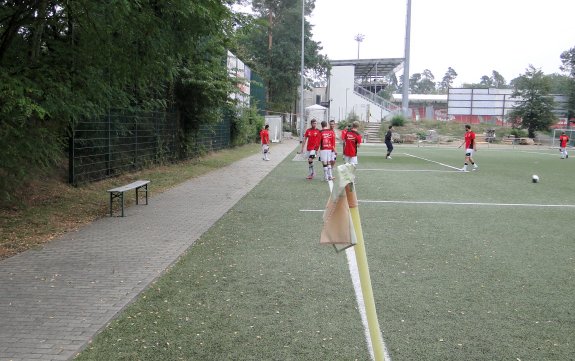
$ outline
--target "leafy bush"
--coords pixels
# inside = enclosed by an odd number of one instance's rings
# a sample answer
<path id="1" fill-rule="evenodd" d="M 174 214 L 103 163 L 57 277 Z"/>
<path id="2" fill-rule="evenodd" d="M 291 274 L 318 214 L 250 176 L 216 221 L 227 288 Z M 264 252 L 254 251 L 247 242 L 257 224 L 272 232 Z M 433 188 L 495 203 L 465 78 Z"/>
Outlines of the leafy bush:
<path id="1" fill-rule="evenodd" d="M 259 140 L 259 132 L 264 127 L 265 119 L 260 115 L 255 107 L 251 107 L 249 108 L 242 108 L 232 117 L 232 144 L 236 146 L 255 142 Z"/>
<path id="2" fill-rule="evenodd" d="M 0 192 L 0 207 L 11 203 L 15 200 L 14 193 L 17 188 L 27 181 L 32 175 L 45 170 L 54 165 L 61 155 L 66 134 L 65 129 L 57 120 L 51 118 L 44 108 L 32 99 L 30 87 L 23 82 L 5 76 L 5 72 L 0 72 L 0 132 Z"/>
<path id="3" fill-rule="evenodd" d="M 337 123 L 337 126 L 339 130 L 342 130 L 348 127 L 349 126 L 351 126 L 352 122 L 350 121 L 345 120 L 341 120 L 341 121 Z"/>
<path id="4" fill-rule="evenodd" d="M 347 126 L 351 126 L 354 121 L 360 121 L 360 119 L 358 115 L 352 112 L 353 113 L 348 114 L 348 116 L 346 119 L 339 121 L 337 125 L 340 130 L 349 127 Z"/>
<path id="5" fill-rule="evenodd" d="M 396 126 L 404 126 L 404 125 L 407 119 L 402 115 L 397 114 L 399 115 L 394 115 L 391 119 L 391 125 Z"/>
<path id="6" fill-rule="evenodd" d="M 512 128 L 509 133 L 509 135 L 512 135 L 516 137 L 517 138 L 524 138 L 528 136 L 528 131 L 524 129 L 518 128 Z"/>

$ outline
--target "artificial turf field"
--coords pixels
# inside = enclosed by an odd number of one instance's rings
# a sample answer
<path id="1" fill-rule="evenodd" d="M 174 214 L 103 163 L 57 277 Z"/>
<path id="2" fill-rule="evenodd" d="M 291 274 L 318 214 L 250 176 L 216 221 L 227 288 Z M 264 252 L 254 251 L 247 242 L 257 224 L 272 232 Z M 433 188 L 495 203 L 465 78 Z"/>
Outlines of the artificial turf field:
<path id="1" fill-rule="evenodd" d="M 463 149 L 397 146 L 391 160 L 384 160 L 384 146 L 361 146 L 356 187 L 376 306 L 386 347 L 392 360 L 575 360 L 575 228 L 573 219 L 575 215 L 575 157 L 560 161 L 558 151 L 545 148 L 481 149 L 475 156 L 480 171 L 464 173 L 455 170 L 463 165 Z M 370 359 L 345 255 L 318 243 L 323 209 L 330 193 L 326 182 L 304 180 L 308 164 L 287 158 L 190 248 L 180 261 L 107 327 L 80 356 L 80 360 L 366 360 Z M 532 174 L 540 175 L 541 183 L 531 184 Z"/>

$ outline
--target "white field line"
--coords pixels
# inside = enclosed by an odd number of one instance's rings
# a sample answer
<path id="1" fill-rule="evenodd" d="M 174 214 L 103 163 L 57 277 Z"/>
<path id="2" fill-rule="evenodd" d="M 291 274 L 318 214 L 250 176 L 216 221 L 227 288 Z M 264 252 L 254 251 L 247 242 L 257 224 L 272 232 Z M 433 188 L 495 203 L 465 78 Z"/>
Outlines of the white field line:
<path id="1" fill-rule="evenodd" d="M 357 155 L 360 157 L 364 155 L 375 155 L 382 156 L 386 154 L 384 154 L 385 152 L 383 148 L 382 151 L 383 152 L 361 152 Z"/>
<path id="2" fill-rule="evenodd" d="M 357 303 L 364 330 L 364 334 L 370 355 L 372 361 L 375 359 L 368 323 L 363 296 L 356 259 L 354 246 L 346 249 L 346 255 L 348 266 L 354 289 Z M 391 361 L 385 342 L 382 341 L 384 350 L 384 361 Z M 330 195 L 333 188 L 333 181 L 329 181 Z"/>
<path id="3" fill-rule="evenodd" d="M 453 171 L 441 170 L 428 170 L 408 169 L 360 169 L 356 169 L 356 171 L 375 171 L 394 172 L 439 172 L 454 173 Z"/>
<path id="4" fill-rule="evenodd" d="M 456 167 L 439 162 L 428 159 L 421 157 L 416 156 L 408 153 L 403 153 L 406 155 L 415 158 L 430 162 L 438 164 L 455 170 L 459 171 L 462 169 L 457 167 Z"/>
<path id="5" fill-rule="evenodd" d="M 364 334 L 367 344 L 371 359 L 374 360 L 373 346 L 371 341 L 365 307 L 361 286 L 354 247 L 350 247 L 345 250 L 350 274 L 353 286 L 355 293 L 357 304 L 364 330 Z M 384 343 L 384 348 L 386 356 L 387 356 L 387 350 Z M 386 357 L 386 360 L 391 360 L 387 357 Z"/>
<path id="6" fill-rule="evenodd" d="M 560 157 L 560 153 L 559 152 L 555 153 L 549 153 L 529 151 L 518 151 L 521 153 L 535 154 L 542 155 L 547 155 Z"/>
<path id="7" fill-rule="evenodd" d="M 407 204 L 430 205 L 456 205 L 479 206 L 509 207 L 520 207 L 561 208 L 575 208 L 575 205 L 565 204 L 537 204 L 515 203 L 496 203 L 474 202 L 457 202 L 435 201 L 410 201 L 388 200 L 358 200 L 359 203 L 378 203 L 401 204 Z"/>

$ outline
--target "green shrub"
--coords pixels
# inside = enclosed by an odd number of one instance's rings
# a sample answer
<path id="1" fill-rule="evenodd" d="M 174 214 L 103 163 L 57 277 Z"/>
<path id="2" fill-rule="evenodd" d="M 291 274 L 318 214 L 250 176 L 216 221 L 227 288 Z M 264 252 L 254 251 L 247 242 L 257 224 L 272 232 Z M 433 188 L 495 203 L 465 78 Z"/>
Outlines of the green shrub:
<path id="1" fill-rule="evenodd" d="M 528 136 L 528 134 L 527 130 L 519 128 L 512 128 L 509 133 L 509 134 L 514 136 L 517 138 L 524 138 Z"/>
<path id="2" fill-rule="evenodd" d="M 352 122 L 346 120 L 342 120 L 336 124 L 339 130 L 342 130 L 346 128 L 351 125 Z"/>
<path id="3" fill-rule="evenodd" d="M 406 121 L 406 118 L 402 115 L 401 115 L 397 114 L 399 115 L 394 115 L 391 119 L 391 125 L 396 126 L 404 126 Z"/>
<path id="4" fill-rule="evenodd" d="M 264 117 L 260 115 L 255 107 L 248 108 L 243 108 L 239 110 L 239 113 L 234 116 L 232 120 L 232 144 L 235 146 L 256 142 L 259 140 L 259 131 L 263 128 L 265 121 Z"/>

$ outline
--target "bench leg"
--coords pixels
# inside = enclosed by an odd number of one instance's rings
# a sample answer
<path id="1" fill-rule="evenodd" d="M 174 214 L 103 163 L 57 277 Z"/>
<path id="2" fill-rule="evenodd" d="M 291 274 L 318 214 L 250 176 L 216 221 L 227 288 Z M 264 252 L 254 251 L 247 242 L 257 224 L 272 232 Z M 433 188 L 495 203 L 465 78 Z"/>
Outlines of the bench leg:
<path id="1" fill-rule="evenodd" d="M 120 198 L 121 206 L 121 216 L 124 217 L 124 196 L 123 198 L 124 192 L 110 192 L 110 217 L 114 216 L 113 215 L 113 199 L 118 198 Z"/>
<path id="2" fill-rule="evenodd" d="M 140 187 L 136 188 L 136 204 L 139 204 L 139 189 L 142 188 L 143 188 L 143 192 L 145 192 L 145 197 L 146 203 L 144 204 L 148 205 L 148 185 L 146 184 Z"/>

